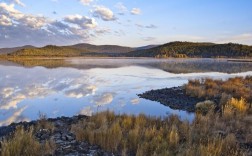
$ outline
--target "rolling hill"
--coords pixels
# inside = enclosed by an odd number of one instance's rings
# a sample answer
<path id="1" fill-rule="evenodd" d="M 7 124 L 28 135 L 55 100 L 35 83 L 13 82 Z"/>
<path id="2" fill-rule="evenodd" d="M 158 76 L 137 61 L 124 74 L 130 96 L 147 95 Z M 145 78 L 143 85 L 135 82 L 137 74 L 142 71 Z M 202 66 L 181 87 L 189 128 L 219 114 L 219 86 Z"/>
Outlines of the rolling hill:
<path id="1" fill-rule="evenodd" d="M 205 43 L 183 42 L 171 42 L 166 44 L 152 48 L 148 49 L 137 50 L 135 51 L 126 53 L 125 56 L 132 57 L 155 57 L 160 58 L 177 57 L 181 58 L 186 57 L 200 57 L 204 58 L 219 57 L 252 57 L 252 46 L 237 44 L 232 43 L 224 44 Z"/>
<path id="2" fill-rule="evenodd" d="M 31 57 L 35 56 L 48 57 L 74 57 L 72 56 L 101 57 L 103 56 L 108 57 L 110 56 L 115 57 L 144 57 L 167 58 L 171 57 L 180 58 L 192 57 L 207 58 L 218 58 L 222 57 L 227 58 L 252 58 L 252 46 L 231 43 L 225 44 L 204 43 L 186 42 L 171 42 L 166 44 L 157 46 L 158 45 L 152 45 L 135 48 L 126 47 L 114 45 L 99 45 L 83 44 L 79 44 L 68 46 L 58 46 L 50 45 L 40 48 L 29 46 L 17 48 L 16 47 L 17 51 L 8 53 L 7 56 L 13 57 L 17 57 L 21 56 L 24 57 L 28 56 Z M 4 54 L 8 51 L 12 51 L 16 49 L 14 48 L 5 51 Z"/>
<path id="3" fill-rule="evenodd" d="M 52 57 L 66 57 L 81 56 L 81 54 L 85 52 L 89 52 L 89 51 L 77 49 L 70 47 L 63 47 L 51 45 L 46 46 L 41 48 L 34 48 L 26 49 L 28 48 L 18 50 L 12 53 L 9 53 L 8 56 L 16 56 L 14 57 L 21 56 L 35 56 Z"/>
<path id="4" fill-rule="evenodd" d="M 21 49 L 28 49 L 37 48 L 35 47 L 30 45 L 26 45 L 21 47 L 5 48 L 0 48 L 0 54 L 6 54 L 11 53 L 17 51 Z"/>
<path id="5" fill-rule="evenodd" d="M 79 44 L 68 46 L 69 47 L 81 50 L 85 50 L 90 52 L 103 53 L 124 53 L 132 51 L 136 50 L 135 49 L 135 48 L 119 46 L 117 45 L 95 45 L 83 43 L 81 44 Z"/>
<path id="6" fill-rule="evenodd" d="M 23 47 L 13 48 L 6 48 L 2 49 L 2 54 L 4 54 L 10 56 L 16 56 L 14 57 L 21 56 L 39 56 L 48 57 L 46 56 L 53 57 L 51 56 L 58 57 L 63 57 L 84 56 L 92 56 L 96 57 L 103 56 L 117 56 L 121 54 L 119 53 L 124 53 L 129 52 L 135 50 L 134 48 L 120 46 L 114 45 L 94 45 L 88 44 L 82 43 L 84 44 L 79 44 L 68 46 L 61 46 L 49 45 L 41 48 L 31 47 L 33 46 L 26 47 L 28 46 Z"/>

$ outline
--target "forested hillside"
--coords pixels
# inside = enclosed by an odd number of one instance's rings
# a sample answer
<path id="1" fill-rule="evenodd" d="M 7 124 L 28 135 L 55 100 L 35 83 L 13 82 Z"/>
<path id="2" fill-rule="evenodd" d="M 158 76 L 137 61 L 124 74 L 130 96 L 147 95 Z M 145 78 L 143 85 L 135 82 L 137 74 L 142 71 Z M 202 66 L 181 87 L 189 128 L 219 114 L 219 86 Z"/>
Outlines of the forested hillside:
<path id="1" fill-rule="evenodd" d="M 6 54 L 14 52 L 21 49 L 26 49 L 37 48 L 35 47 L 30 45 L 26 45 L 26 46 L 19 47 L 5 48 L 0 48 L 0 54 Z"/>
<path id="2" fill-rule="evenodd" d="M 81 56 L 81 53 L 85 52 L 89 52 L 88 51 L 82 50 L 77 49 L 68 47 L 62 47 L 50 45 L 40 48 L 24 49 L 22 49 L 17 51 L 13 53 L 8 54 L 8 56 L 46 56 L 44 57 L 51 56 L 70 56 L 68 57 L 75 56 Z"/>
<path id="3" fill-rule="evenodd" d="M 231 43 L 227 44 L 202 43 L 184 42 L 171 42 L 166 44 L 156 47 L 144 50 L 140 50 L 127 53 L 126 56 L 133 57 L 155 57 L 159 58 L 176 57 L 180 58 L 189 57 L 201 57 L 205 58 L 216 57 L 230 57 L 228 58 L 237 57 L 252 57 L 252 46 L 243 45 L 239 44 L 235 44 Z"/>
<path id="4" fill-rule="evenodd" d="M 96 45 L 81 43 L 83 44 L 78 44 L 70 46 L 68 46 L 76 49 L 83 50 L 84 50 L 92 52 L 103 53 L 124 53 L 136 50 L 134 48 L 121 46 L 115 45 Z"/>
<path id="5" fill-rule="evenodd" d="M 231 43 L 225 44 L 204 43 L 182 42 L 171 42 L 169 43 L 155 47 L 149 46 L 152 48 L 146 49 L 125 47 L 113 45 L 103 45 L 99 46 L 87 44 L 80 44 L 69 46 L 56 46 L 50 45 L 40 48 L 28 48 L 20 49 L 12 53 L 8 53 L 8 56 L 12 57 L 14 56 L 18 57 L 19 56 L 35 56 L 48 57 L 46 56 L 53 57 L 71 57 L 76 56 L 99 57 L 144 57 L 167 58 L 171 57 L 180 58 L 192 57 L 203 58 L 252 58 L 252 46 Z"/>

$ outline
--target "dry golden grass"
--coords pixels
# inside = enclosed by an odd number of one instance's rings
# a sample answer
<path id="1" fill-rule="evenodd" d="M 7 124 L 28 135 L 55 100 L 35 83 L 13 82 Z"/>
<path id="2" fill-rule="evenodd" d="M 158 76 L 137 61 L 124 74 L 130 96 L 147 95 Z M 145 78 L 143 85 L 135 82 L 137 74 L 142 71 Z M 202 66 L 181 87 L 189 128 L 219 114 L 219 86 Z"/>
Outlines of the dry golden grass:
<path id="1" fill-rule="evenodd" d="M 164 119 L 142 115 L 135 116 L 131 115 L 116 115 L 109 111 L 96 114 L 89 118 L 81 121 L 78 124 L 72 125 L 72 132 L 76 135 L 78 140 L 85 141 L 101 146 L 105 150 L 118 154 L 127 155 L 152 156 L 153 155 L 181 155 L 196 156 L 207 155 L 211 156 L 232 155 L 246 155 L 246 151 L 240 148 L 239 142 L 252 142 L 252 133 L 251 135 L 252 127 L 248 125 L 252 118 L 248 118 L 250 115 L 228 118 L 224 118 L 217 114 L 213 110 L 209 110 L 205 115 L 200 113 L 196 114 L 195 120 L 191 123 L 186 121 L 182 121 L 176 116 L 165 117 Z M 242 140 L 239 138 L 247 138 L 246 140 Z"/>
<path id="2" fill-rule="evenodd" d="M 36 131 L 41 129 L 45 129 L 51 131 L 49 132 L 53 132 L 55 128 L 54 124 L 53 123 L 48 121 L 46 115 L 40 112 L 39 113 L 39 118 L 37 124 L 35 125 L 35 129 Z"/>
<path id="3" fill-rule="evenodd" d="M 213 101 L 207 100 L 206 101 L 197 103 L 195 107 L 196 111 L 196 113 L 206 114 L 211 110 L 213 110 L 216 106 L 216 105 Z"/>
<path id="4" fill-rule="evenodd" d="M 250 103 L 252 102 L 252 76 L 248 76 L 244 78 L 242 77 L 231 78 L 225 81 L 221 80 L 204 79 L 200 80 L 191 80 L 185 85 L 186 93 L 187 95 L 200 98 L 212 99 L 213 98 L 221 98 L 223 93 L 224 94 L 225 94 L 235 98 L 239 99 L 242 97 L 247 101 Z"/>
<path id="5" fill-rule="evenodd" d="M 33 128 L 28 129 L 30 130 L 25 130 L 21 127 L 17 127 L 16 131 L 15 132 L 11 137 L 6 140 L 3 141 L 1 151 L 1 156 L 36 156 L 47 155 L 51 155 L 54 153 L 55 145 L 53 141 L 48 141 L 44 144 L 40 144 L 35 138 L 33 134 Z"/>

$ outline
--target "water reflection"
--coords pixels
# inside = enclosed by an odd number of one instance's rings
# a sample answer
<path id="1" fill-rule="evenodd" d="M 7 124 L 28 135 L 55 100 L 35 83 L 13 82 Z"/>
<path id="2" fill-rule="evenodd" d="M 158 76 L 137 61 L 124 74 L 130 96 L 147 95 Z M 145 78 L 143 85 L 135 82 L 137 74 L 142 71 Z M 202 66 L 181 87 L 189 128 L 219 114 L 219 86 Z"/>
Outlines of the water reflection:
<path id="1" fill-rule="evenodd" d="M 216 72 L 233 73 L 251 71 L 252 67 L 252 62 L 231 62 L 226 59 L 180 59 L 149 59 L 151 58 L 145 59 L 120 59 L 122 58 L 114 59 L 93 59 L 85 58 L 87 59 L 75 58 L 71 58 L 67 59 L 40 59 L 16 60 L 11 63 L 6 61 L 5 64 L 13 65 L 13 64 L 17 65 L 21 65 L 27 67 L 42 66 L 48 68 L 68 67 L 80 69 L 104 68 L 116 68 L 128 66 L 142 66 L 152 68 L 156 68 L 173 73 L 181 73 L 204 72 Z"/>
<path id="2" fill-rule="evenodd" d="M 56 59 L 58 66 L 56 69 L 51 63 L 49 68 L 35 66 L 29 68 L 8 62 L 0 62 L 0 126 L 7 125 L 14 122 L 33 120 L 38 118 L 38 112 L 46 113 L 48 117 L 69 116 L 80 114 L 90 115 L 95 112 L 109 109 L 119 113 L 124 113 L 135 114 L 144 113 L 150 115 L 155 115 L 178 114 L 181 118 L 191 120 L 194 115 L 183 111 L 173 110 L 158 103 L 143 99 L 139 99 L 136 94 L 152 89 L 177 86 L 184 84 L 189 79 L 205 77 L 222 78 L 226 78 L 230 77 L 252 75 L 252 67 L 251 63 L 244 63 L 245 68 L 239 70 L 243 73 L 237 73 L 238 69 L 242 63 L 228 63 L 229 68 L 231 74 L 216 72 L 214 68 L 209 67 L 211 72 L 187 73 L 180 73 L 178 68 L 177 72 L 166 72 L 168 68 L 175 67 L 168 64 L 182 64 L 186 63 L 193 64 L 198 64 L 205 61 L 209 64 L 213 64 L 213 66 L 217 66 L 220 61 L 223 65 L 225 61 L 207 60 L 166 60 L 148 59 L 146 60 L 140 59 L 68 59 L 59 61 L 65 63 L 60 66 Z M 202 66 L 196 69 L 191 66 L 187 66 L 187 71 L 194 70 L 201 71 Z M 235 69 L 233 72 L 230 69 Z"/>

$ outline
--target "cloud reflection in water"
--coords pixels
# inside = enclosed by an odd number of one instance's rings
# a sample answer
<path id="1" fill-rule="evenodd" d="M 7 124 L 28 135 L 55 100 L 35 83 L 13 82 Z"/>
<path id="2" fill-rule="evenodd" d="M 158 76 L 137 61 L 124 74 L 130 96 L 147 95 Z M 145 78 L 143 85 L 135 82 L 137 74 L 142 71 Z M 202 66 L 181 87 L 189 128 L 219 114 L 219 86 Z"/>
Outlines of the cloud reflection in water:
<path id="1" fill-rule="evenodd" d="M 130 65 L 130 59 L 125 63 L 123 59 L 115 61 L 118 66 L 119 63 L 126 64 L 130 66 L 113 67 L 113 60 L 108 60 L 111 67 L 103 68 L 95 66 L 95 62 L 100 62 L 95 60 L 92 68 L 83 69 L 69 68 L 64 67 L 49 69 L 42 67 L 27 68 L 13 65 L 5 66 L 0 64 L 0 126 L 29 119 L 33 120 L 38 118 L 37 113 L 42 110 L 49 117 L 54 117 L 63 115 L 70 116 L 77 114 L 81 114 L 90 115 L 98 110 L 98 108 L 103 107 L 99 110 L 113 109 L 115 112 L 135 114 L 144 113 L 151 115 L 166 115 L 167 113 L 180 115 L 182 118 L 187 119 L 193 118 L 193 114 L 189 114 L 185 112 L 176 110 L 171 110 L 170 108 L 148 100 L 138 98 L 137 95 L 138 94 L 151 89 L 155 89 L 178 86 L 186 83 L 188 79 L 200 78 L 204 77 L 223 78 L 238 76 L 252 75 L 252 71 L 234 74 L 230 74 L 214 72 L 180 74 L 168 73 L 161 69 L 157 69 L 147 66 L 137 66 L 137 60 L 132 60 L 136 65 Z M 104 64 L 106 64 L 106 60 L 100 60 Z M 144 61 L 140 60 L 141 64 Z"/>

